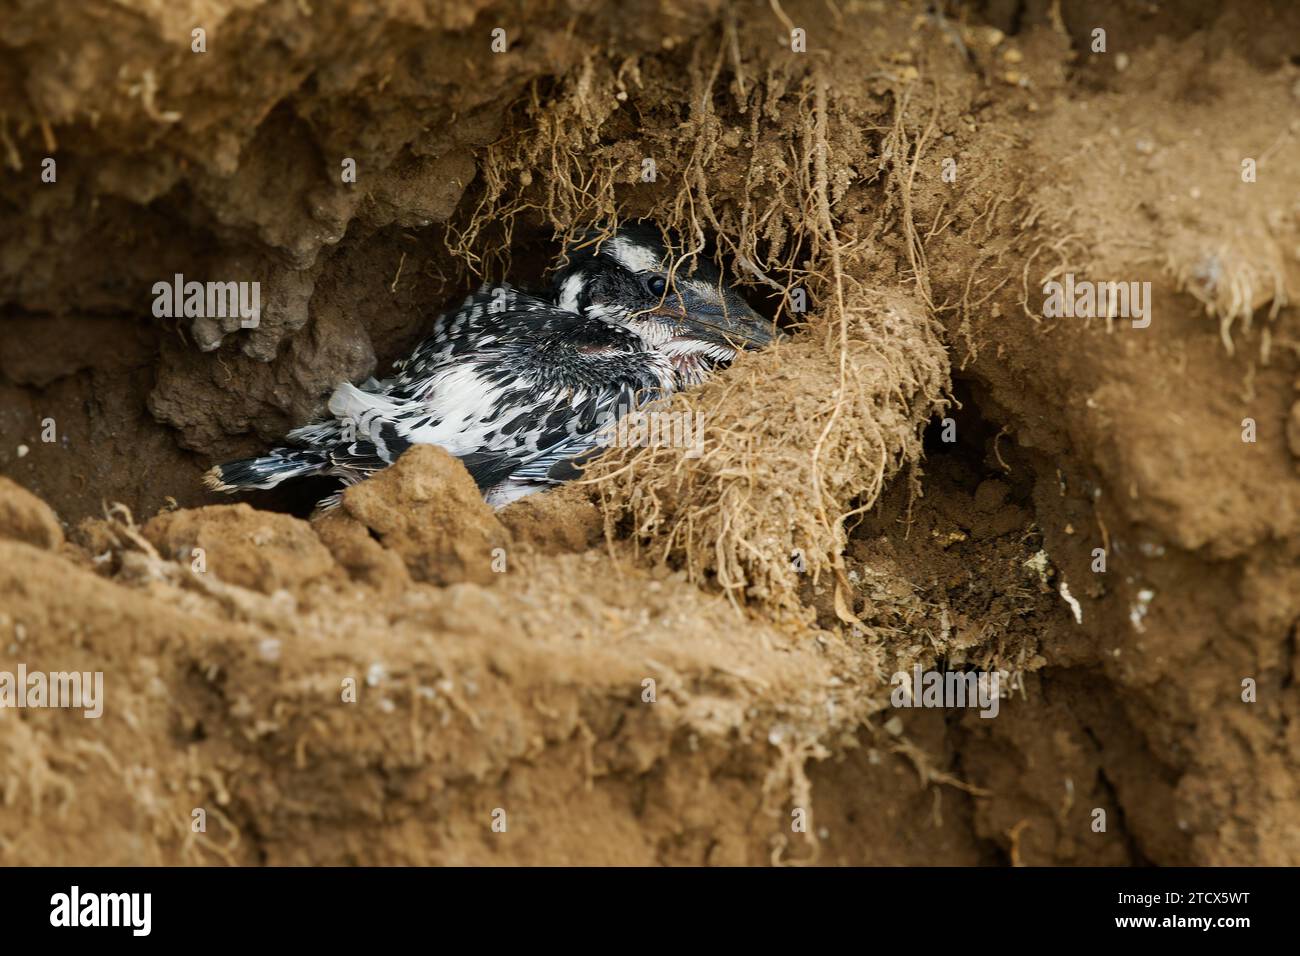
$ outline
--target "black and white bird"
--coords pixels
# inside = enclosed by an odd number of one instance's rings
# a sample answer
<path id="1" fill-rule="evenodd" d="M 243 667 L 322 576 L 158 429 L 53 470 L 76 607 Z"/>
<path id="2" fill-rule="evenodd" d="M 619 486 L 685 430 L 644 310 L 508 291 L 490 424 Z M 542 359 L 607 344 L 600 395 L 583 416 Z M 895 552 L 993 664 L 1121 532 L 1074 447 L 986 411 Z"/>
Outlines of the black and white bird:
<path id="1" fill-rule="evenodd" d="M 313 475 L 335 476 L 347 487 L 390 465 L 412 444 L 437 444 L 461 459 L 494 508 L 579 475 L 579 461 L 602 446 L 602 430 L 632 410 L 704 380 L 743 350 L 759 348 L 773 340 L 772 324 L 755 313 L 708 262 L 672 259 L 657 226 L 629 225 L 603 239 L 594 233 L 569 250 L 548 294 L 534 296 L 507 285 L 484 286 L 454 311 L 441 316 L 432 334 L 386 379 L 339 385 L 328 402 L 329 418 L 296 428 L 268 455 L 214 466 L 204 477 L 214 490 L 268 489 L 290 479 Z M 321 503 L 325 508 L 337 502 L 337 494 Z"/>

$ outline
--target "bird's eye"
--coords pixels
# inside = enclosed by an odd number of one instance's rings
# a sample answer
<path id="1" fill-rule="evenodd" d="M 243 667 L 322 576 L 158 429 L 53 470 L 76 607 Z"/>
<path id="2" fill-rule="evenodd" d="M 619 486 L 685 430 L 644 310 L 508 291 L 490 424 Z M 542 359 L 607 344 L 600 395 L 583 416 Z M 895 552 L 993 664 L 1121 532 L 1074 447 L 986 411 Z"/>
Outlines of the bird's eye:
<path id="1" fill-rule="evenodd" d="M 658 296 L 662 296 L 666 288 L 666 280 L 661 276 L 652 276 L 647 282 L 647 287 L 651 294 Z"/>

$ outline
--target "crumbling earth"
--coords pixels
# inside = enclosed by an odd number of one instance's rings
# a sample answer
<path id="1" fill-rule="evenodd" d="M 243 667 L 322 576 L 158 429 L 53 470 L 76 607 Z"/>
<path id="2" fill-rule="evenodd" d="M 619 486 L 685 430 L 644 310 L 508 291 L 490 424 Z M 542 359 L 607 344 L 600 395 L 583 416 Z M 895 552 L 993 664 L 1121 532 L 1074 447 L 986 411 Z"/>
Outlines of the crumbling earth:
<path id="1" fill-rule="evenodd" d="M 1300 864 L 1300 747 L 1296 647 L 1300 610 L 1300 119 L 1300 12 L 1285 4 L 1015 2 L 886 4 L 877 0 L 623 4 L 377 3 L 51 3 L 0 9 L 0 669 L 103 672 L 103 717 L 56 709 L 0 709 L 0 863 Z M 255 453 L 319 410 L 334 384 L 385 370 L 427 332 L 434 315 L 485 277 L 536 283 L 566 234 L 616 218 L 651 217 L 741 277 L 749 300 L 790 334 L 673 405 L 705 423 L 701 456 L 661 447 L 612 448 L 580 482 L 492 513 L 458 461 L 420 447 L 317 518 L 314 487 L 233 501 L 206 493 L 198 477 L 216 460 Z M 893 708 L 890 675 L 914 668 L 1005 672 L 999 711 Z M 185 278 L 261 283 L 261 319 L 154 314 L 152 287 Z M 1069 280 L 1149 283 L 1149 316 L 1048 314 L 1044 283 Z"/>

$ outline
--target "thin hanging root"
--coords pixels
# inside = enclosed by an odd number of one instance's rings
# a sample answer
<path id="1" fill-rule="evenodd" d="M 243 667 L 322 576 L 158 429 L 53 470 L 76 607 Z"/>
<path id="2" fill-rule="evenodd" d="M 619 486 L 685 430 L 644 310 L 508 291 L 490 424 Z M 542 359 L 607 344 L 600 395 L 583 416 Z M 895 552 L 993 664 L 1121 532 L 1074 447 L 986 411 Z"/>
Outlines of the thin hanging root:
<path id="1" fill-rule="evenodd" d="M 839 387 L 836 392 L 835 406 L 812 450 L 812 486 L 815 505 L 819 518 L 828 531 L 830 527 L 821 493 L 822 485 L 819 465 L 821 453 L 827 437 L 840 417 L 846 393 L 848 350 L 848 330 L 843 291 L 844 280 L 838 241 L 830 211 L 828 178 L 827 174 L 828 148 L 826 141 L 826 86 L 824 76 L 819 68 L 816 84 L 816 96 L 814 136 L 814 158 L 816 173 L 816 196 L 818 224 L 823 242 L 829 250 L 832 267 L 834 287 L 834 306 L 839 332 Z"/>
<path id="2" fill-rule="evenodd" d="M 902 222 L 910 266 L 920 295 L 928 308 L 933 312 L 934 305 L 931 293 L 924 243 L 917 231 L 912 210 L 911 195 L 918 167 L 926 142 L 935 126 L 940 107 L 939 92 L 936 84 L 934 107 L 926 126 L 909 151 L 904 116 L 910 93 L 906 92 L 895 103 L 893 170 L 891 177 L 899 194 L 902 210 Z M 912 160 L 906 171 L 906 181 L 900 183 L 900 165 L 911 152 Z"/>
<path id="3" fill-rule="evenodd" d="M 143 553 L 150 562 L 159 566 L 167 564 L 154 547 L 139 531 L 129 507 L 123 503 L 114 502 L 111 506 L 102 501 L 101 506 L 103 514 L 120 546 L 124 547 L 128 545 Z"/>
<path id="4" fill-rule="evenodd" d="M 948 785 L 974 796 L 985 798 L 993 796 L 993 791 L 970 784 L 946 772 L 936 768 L 928 754 L 910 741 L 901 740 L 888 748 L 890 752 L 906 757 L 913 766 L 923 787 L 927 787 L 933 784 Z"/>
<path id="5" fill-rule="evenodd" d="M 718 261 L 742 258 L 752 266 L 740 270 L 737 279 L 779 286 L 778 318 L 788 310 L 788 295 L 795 287 L 814 288 L 818 275 L 797 269 L 800 240 L 813 235 L 812 221 L 801 205 L 797 171 L 785 162 L 750 163 L 743 188 L 732 188 L 723 203 L 710 190 L 725 127 L 712 102 L 723 70 L 728 64 L 739 79 L 735 87 L 740 114 L 749 113 L 756 154 L 784 138 L 775 129 L 761 129 L 756 122 L 765 102 L 764 81 L 744 73 L 745 55 L 738 30 L 718 32 L 693 43 L 684 96 L 690 112 L 676 136 L 608 142 L 607 121 L 616 114 L 617 92 L 627 92 L 627 76 L 635 74 L 636 85 L 644 85 L 639 70 L 593 57 L 546 103 L 535 83 L 517 109 L 516 131 L 486 148 L 480 162 L 479 191 L 468 213 L 448 226 L 445 245 L 467 272 L 481 278 L 505 273 L 515 221 L 521 216 L 548 222 L 557 239 L 568 240 L 593 227 L 609 228 L 623 217 L 617 192 L 634 181 L 638 197 L 654 196 L 651 206 L 638 211 L 677 235 L 687 250 L 703 248 L 707 227 L 717 240 Z M 628 159 L 631 148 L 656 161 L 659 178 L 671 177 L 670 189 L 644 187 L 640 165 Z"/>

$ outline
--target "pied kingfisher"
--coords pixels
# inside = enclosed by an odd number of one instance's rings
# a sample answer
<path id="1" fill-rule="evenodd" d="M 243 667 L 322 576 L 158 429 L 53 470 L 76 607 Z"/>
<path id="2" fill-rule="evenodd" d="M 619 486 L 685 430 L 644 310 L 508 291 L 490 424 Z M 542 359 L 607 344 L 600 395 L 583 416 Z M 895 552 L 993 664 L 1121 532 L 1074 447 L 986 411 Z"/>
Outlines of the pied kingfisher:
<path id="1" fill-rule="evenodd" d="M 580 474 L 579 461 L 600 448 L 603 430 L 631 410 L 700 382 L 733 359 L 739 350 L 761 348 L 775 336 L 770 322 L 755 313 L 708 262 L 672 259 L 657 226 L 628 225 L 606 238 L 592 233 L 569 249 L 547 295 L 531 295 L 505 284 L 480 288 L 455 311 L 442 315 L 431 335 L 385 379 L 337 386 L 328 403 L 330 417 L 290 431 L 283 446 L 264 456 L 221 464 L 205 474 L 205 483 L 214 490 L 269 489 L 288 479 L 311 475 L 335 476 L 347 487 L 392 464 L 411 444 L 436 444 L 462 460 L 490 504 L 497 507 Z M 338 503 L 336 494 L 322 502 L 323 508 Z"/>

